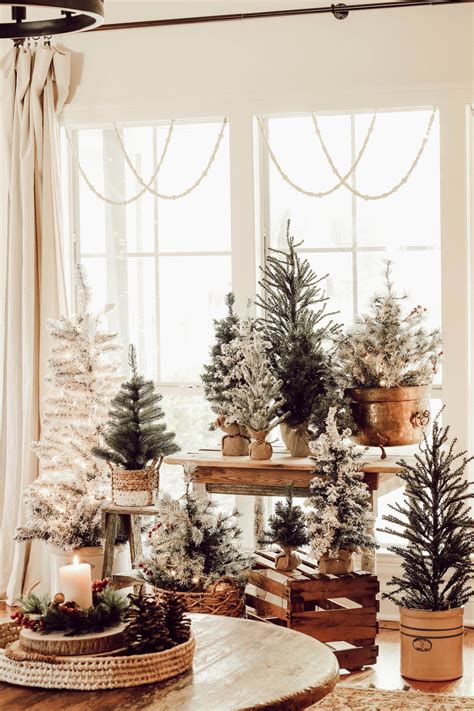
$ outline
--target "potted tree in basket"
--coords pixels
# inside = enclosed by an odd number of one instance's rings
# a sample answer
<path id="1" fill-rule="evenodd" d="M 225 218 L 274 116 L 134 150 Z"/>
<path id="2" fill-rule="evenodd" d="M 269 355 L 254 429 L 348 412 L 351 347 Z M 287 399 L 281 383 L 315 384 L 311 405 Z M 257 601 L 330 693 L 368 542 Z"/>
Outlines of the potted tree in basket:
<path id="1" fill-rule="evenodd" d="M 292 456 L 303 457 L 310 455 L 309 442 L 312 436 L 308 428 L 322 429 L 330 405 L 339 395 L 331 375 L 331 340 L 341 328 L 330 319 L 333 314 L 326 311 L 328 300 L 320 284 L 328 275 L 318 278 L 307 260 L 300 257 L 297 250 L 303 242 L 296 243 L 290 232 L 290 220 L 287 224 L 287 250 L 270 249 L 260 284 L 263 296 L 256 296 L 256 304 L 264 310 L 265 334 L 271 344 L 269 358 L 273 374 L 280 381 L 283 401 L 280 413 L 285 419 L 280 426 L 281 436 Z"/>
<path id="2" fill-rule="evenodd" d="M 204 366 L 201 377 L 204 387 L 205 395 L 217 417 L 216 421 L 211 425 L 211 429 L 221 428 L 224 433 L 221 442 L 221 449 L 224 456 L 243 456 L 248 454 L 250 439 L 246 428 L 237 422 L 231 420 L 229 413 L 230 400 L 228 395 L 229 389 L 238 385 L 238 381 L 229 381 L 229 374 L 233 364 L 223 358 L 223 347 L 230 345 L 238 335 L 238 329 L 240 321 L 233 308 L 235 300 L 234 293 L 229 293 L 226 297 L 226 302 L 228 313 L 224 318 L 214 321 L 215 341 L 211 349 L 211 361 Z M 236 353 L 238 359 L 240 354 Z"/>
<path id="3" fill-rule="evenodd" d="M 113 398 L 107 426 L 102 433 L 103 446 L 96 446 L 92 450 L 96 457 L 108 461 L 112 471 L 112 502 L 124 506 L 144 506 L 153 504 L 158 486 L 158 473 L 164 456 L 178 451 L 174 433 L 167 431 L 166 424 L 162 422 L 164 414 L 159 404 L 163 396 L 155 392 L 153 381 L 146 381 L 138 372 L 135 346 L 129 345 L 129 363 L 132 375 L 130 380 L 122 384 L 119 393 Z"/>
<path id="4" fill-rule="evenodd" d="M 310 496 L 307 503 L 312 509 L 307 515 L 308 532 L 312 553 L 319 562 L 320 571 L 324 573 L 342 574 L 354 570 L 353 553 L 376 548 L 375 538 L 370 532 L 374 522 L 367 488 L 363 480 L 361 465 L 362 454 L 347 439 L 351 433 L 349 429 L 339 433 L 337 425 L 335 408 L 330 408 L 327 418 L 326 428 L 313 445 L 313 453 L 311 457 L 316 463 L 316 476 L 310 481 Z"/>
<path id="5" fill-rule="evenodd" d="M 293 504 L 293 485 L 288 483 L 285 503 L 277 502 L 275 506 L 275 513 L 269 519 L 269 529 L 264 532 L 259 541 L 262 544 L 278 545 L 282 550 L 276 557 L 275 566 L 276 570 L 289 571 L 294 570 L 302 561 L 294 551 L 309 542 L 305 524 L 305 516 L 301 507 Z"/>
<path id="6" fill-rule="evenodd" d="M 120 349 L 115 334 L 106 332 L 103 326 L 104 316 L 112 308 L 110 304 L 97 313 L 90 312 L 91 294 L 82 266 L 78 266 L 76 272 L 78 307 L 75 315 L 47 321 L 51 344 L 41 426 L 41 438 L 31 446 L 39 461 L 41 472 L 37 479 L 26 489 L 24 496 L 25 517 L 16 532 L 16 541 L 42 540 L 47 543 L 50 554 L 51 590 L 58 590 L 59 567 L 70 562 L 73 553 L 100 571 L 102 567 L 103 553 L 101 526 L 101 507 L 110 495 L 110 479 L 106 464 L 96 459 L 91 452 L 92 447 L 100 443 L 101 432 L 106 422 L 109 403 L 118 382 L 118 359 L 113 357 Z M 119 544 L 125 540 L 122 534 L 117 541 L 119 546 L 114 559 L 119 566 L 127 567 L 125 546 Z"/>
<path id="7" fill-rule="evenodd" d="M 192 492 L 191 485 L 194 466 L 185 464 L 186 489 L 182 499 L 176 500 L 166 493 L 161 497 L 157 504 L 159 511 L 155 523 L 149 530 L 143 559 L 139 565 L 145 579 L 154 585 L 158 596 L 164 595 L 167 590 L 175 590 L 189 611 L 240 617 L 244 615 L 245 609 L 244 593 L 245 571 L 251 567 L 253 559 L 241 551 L 241 532 L 236 523 L 236 510 L 231 514 L 216 511 L 216 503 L 206 494 Z"/>
<path id="8" fill-rule="evenodd" d="M 269 360 L 271 346 L 252 320 L 248 320 L 241 324 L 238 337 L 224 349 L 224 361 L 232 365 L 228 378 L 229 386 L 228 394 L 229 400 L 228 414 L 231 421 L 239 422 L 246 427 L 252 439 L 249 450 L 250 458 L 256 460 L 270 459 L 273 451 L 270 443 L 266 441 L 267 434 L 285 418 L 278 414 L 282 409 L 283 402 L 281 398 L 281 382 L 276 379 L 272 373 Z M 239 383 L 232 387 L 235 382 Z"/>
<path id="9" fill-rule="evenodd" d="M 467 458 L 464 451 L 455 453 L 457 440 L 449 440 L 449 427 L 441 427 L 437 417 L 433 424 L 431 438 L 426 435 L 413 464 L 401 460 L 402 472 L 398 475 L 405 483 L 405 503 L 389 506 L 395 512 L 384 517 L 390 526 L 382 530 L 405 540 L 402 544 L 389 546 L 389 550 L 401 558 L 402 575 L 394 576 L 387 584 L 393 589 L 383 595 L 398 605 L 400 610 L 401 656 L 401 674 L 409 678 L 426 681 L 443 681 L 459 678 L 463 672 L 462 656 L 463 642 L 463 607 L 472 595 L 471 582 L 474 578 L 474 521 L 469 512 L 469 503 L 473 497 L 466 479 L 466 466 L 474 457 Z"/>
<path id="10" fill-rule="evenodd" d="M 391 262 L 387 260 L 385 275 L 385 293 L 373 297 L 369 313 L 357 318 L 354 326 L 340 341 L 338 349 L 338 364 L 341 375 L 346 384 L 350 386 L 346 392 L 352 402 L 353 416 L 358 429 L 353 439 L 360 444 L 382 447 L 382 458 L 386 457 L 384 447 L 415 444 L 422 441 L 424 428 L 430 420 L 429 401 L 432 379 L 438 368 L 440 358 L 441 337 L 439 329 L 428 331 L 424 325 L 426 309 L 419 305 L 404 315 L 402 305 L 407 296 L 396 295 L 391 278 Z"/>

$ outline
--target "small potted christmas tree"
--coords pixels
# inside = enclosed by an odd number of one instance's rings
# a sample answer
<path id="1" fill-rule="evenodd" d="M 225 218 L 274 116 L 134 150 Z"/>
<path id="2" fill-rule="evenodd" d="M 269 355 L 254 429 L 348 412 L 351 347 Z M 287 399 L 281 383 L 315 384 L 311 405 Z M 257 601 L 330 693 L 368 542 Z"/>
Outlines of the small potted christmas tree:
<path id="1" fill-rule="evenodd" d="M 289 571 L 294 570 L 302 561 L 294 551 L 308 543 L 308 537 L 305 525 L 305 516 L 301 507 L 293 505 L 293 486 L 288 483 L 285 503 L 277 502 L 275 506 L 275 513 L 269 519 L 269 529 L 265 531 L 258 542 L 262 544 L 278 545 L 283 550 L 276 556 L 275 565 L 276 570 Z"/>
<path id="2" fill-rule="evenodd" d="M 112 499 L 114 504 L 126 506 L 144 506 L 153 504 L 158 486 L 158 472 L 164 456 L 178 451 L 173 432 L 169 432 L 162 421 L 164 414 L 159 404 L 163 396 L 155 392 L 153 381 L 147 381 L 138 373 L 135 346 L 129 345 L 129 363 L 132 375 L 130 380 L 122 384 L 119 392 L 112 401 L 108 424 L 102 434 L 104 445 L 94 447 L 92 451 L 96 457 L 108 461 L 112 471 Z"/>
<path id="3" fill-rule="evenodd" d="M 318 278 L 307 260 L 300 257 L 297 250 L 303 242 L 296 243 L 290 232 L 290 221 L 287 226 L 287 247 L 286 251 L 270 248 L 260 285 L 263 293 L 255 299 L 264 312 L 265 335 L 271 344 L 269 358 L 273 375 L 281 381 L 282 405 L 280 415 L 285 415 L 285 419 L 280 425 L 281 436 L 292 456 L 305 457 L 310 454 L 311 426 L 319 431 L 323 428 L 331 400 L 341 399 L 334 380 L 331 376 L 332 338 L 341 328 L 330 319 L 333 314 L 327 312 L 327 298 L 321 284 L 327 275 Z"/>
<path id="4" fill-rule="evenodd" d="M 179 501 L 165 493 L 157 504 L 159 511 L 155 523 L 148 532 L 147 545 L 140 568 L 145 579 L 154 585 L 158 595 L 164 595 L 166 590 L 175 590 L 189 611 L 240 617 L 245 613 L 244 588 L 244 572 L 252 566 L 252 557 L 241 551 L 241 532 L 236 523 L 236 510 L 231 514 L 216 512 L 216 505 L 208 495 L 192 492 L 191 485 L 193 466 L 185 465 L 186 487 L 184 495 Z"/>
<path id="5" fill-rule="evenodd" d="M 272 373 L 269 358 L 271 346 L 264 336 L 251 319 L 241 324 L 238 336 L 231 345 L 224 349 L 224 361 L 232 365 L 228 378 L 229 386 L 228 394 L 229 400 L 228 416 L 233 421 L 239 422 L 247 428 L 252 439 L 249 451 L 250 459 L 261 460 L 270 459 L 273 451 L 270 443 L 266 441 L 267 434 L 285 418 L 281 413 L 283 402 L 281 398 L 281 382 L 276 379 Z M 240 383 L 232 388 L 234 382 Z"/>
<path id="6" fill-rule="evenodd" d="M 351 572 L 354 568 L 353 553 L 376 548 L 375 540 L 370 531 L 374 522 L 368 491 L 363 479 L 360 461 L 363 455 L 347 440 L 351 430 L 338 431 L 335 408 L 330 408 L 326 423 L 326 429 L 314 443 L 311 459 L 315 461 L 317 475 L 310 481 L 310 496 L 307 503 L 313 508 L 307 515 L 308 532 L 312 553 L 319 561 L 320 572 L 326 573 L 341 574 Z"/>
<path id="7" fill-rule="evenodd" d="M 224 318 L 214 321 L 215 341 L 211 349 L 211 361 L 205 365 L 201 377 L 204 387 L 204 393 L 217 417 L 216 421 L 211 425 L 211 429 L 221 428 L 224 433 L 221 442 L 221 449 L 224 456 L 243 456 L 248 454 L 250 439 L 245 427 L 231 419 L 229 415 L 230 400 L 228 395 L 229 389 L 238 385 L 240 381 L 229 381 L 229 375 L 233 365 L 228 358 L 224 360 L 223 353 L 223 348 L 230 345 L 238 335 L 239 319 L 234 310 L 235 295 L 229 292 L 226 297 L 227 314 Z M 240 355 L 236 352 L 237 361 Z"/>
<path id="8" fill-rule="evenodd" d="M 369 313 L 357 318 L 354 326 L 340 341 L 338 349 L 338 360 L 341 377 L 349 387 L 346 392 L 352 403 L 353 416 L 357 426 L 357 432 L 353 439 L 360 444 L 382 447 L 382 457 L 386 458 L 384 446 L 412 445 L 422 441 L 424 428 L 430 420 L 429 401 L 432 379 L 438 368 L 440 358 L 441 337 L 439 329 L 428 331 L 425 327 L 426 308 L 417 305 L 404 315 L 402 307 L 406 296 L 399 295 L 395 292 L 391 277 L 391 262 L 387 260 L 385 275 L 385 293 L 373 297 Z"/>
<path id="9" fill-rule="evenodd" d="M 444 681 L 459 678 L 463 672 L 462 656 L 463 644 L 463 607 L 472 595 L 471 582 L 474 578 L 474 521 L 469 512 L 469 505 L 473 498 L 466 476 L 466 466 L 474 457 L 467 458 L 464 451 L 456 452 L 457 440 L 449 440 L 449 427 L 441 427 L 438 416 L 434 422 L 431 437 L 425 436 L 412 465 L 401 460 L 402 472 L 398 475 L 405 483 L 405 503 L 391 505 L 392 513 L 383 518 L 390 525 L 382 531 L 402 538 L 402 544 L 389 546 L 389 550 L 401 558 L 401 575 L 394 576 L 387 584 L 392 590 L 383 595 L 399 606 L 401 639 L 401 673 L 408 678 L 425 681 Z"/>

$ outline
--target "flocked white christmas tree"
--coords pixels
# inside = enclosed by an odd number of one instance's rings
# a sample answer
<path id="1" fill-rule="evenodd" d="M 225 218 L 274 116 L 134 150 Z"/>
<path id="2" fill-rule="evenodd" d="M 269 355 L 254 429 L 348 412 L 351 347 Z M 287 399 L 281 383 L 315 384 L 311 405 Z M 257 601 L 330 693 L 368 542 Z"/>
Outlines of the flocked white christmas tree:
<path id="1" fill-rule="evenodd" d="M 350 430 L 338 431 L 336 420 L 336 407 L 329 410 L 326 422 L 326 429 L 313 444 L 311 459 L 315 460 L 317 475 L 310 482 L 310 496 L 306 504 L 312 508 L 307 514 L 307 525 L 312 554 L 318 559 L 323 555 L 337 557 L 339 550 L 352 551 L 368 550 L 375 548 L 375 539 L 369 531 L 373 525 L 374 519 L 370 505 L 369 493 L 363 479 L 361 468 L 362 453 L 348 441 Z"/>
<path id="2" fill-rule="evenodd" d="M 239 423 L 254 431 L 268 431 L 277 425 L 284 417 L 277 416 L 282 407 L 281 388 L 281 381 L 277 380 L 272 372 L 269 359 L 270 343 L 250 318 L 240 325 L 238 336 L 229 344 L 222 347 L 223 355 L 222 359 L 229 367 L 228 386 L 229 384 L 228 396 L 229 402 L 226 415 L 227 421 Z M 241 383 L 232 388 L 235 382 Z"/>
<path id="3" fill-rule="evenodd" d="M 40 476 L 25 492 L 24 498 L 26 521 L 17 531 L 16 540 L 39 539 L 49 541 L 63 549 L 97 545 L 100 541 L 100 508 L 109 492 L 107 465 L 93 456 L 91 450 L 99 444 L 101 431 L 106 424 L 110 403 L 118 382 L 118 364 L 115 355 L 120 348 L 114 334 L 105 331 L 103 325 L 104 316 L 113 306 L 108 305 L 98 313 L 90 312 L 91 294 L 82 267 L 77 267 L 78 310 L 74 316 L 50 320 L 48 324 L 52 345 L 48 377 L 48 393 L 44 399 L 40 441 L 31 444 L 40 462 Z"/>
<path id="4" fill-rule="evenodd" d="M 341 340 L 338 347 L 338 364 L 342 379 L 347 384 L 357 387 L 383 387 L 416 386 L 430 384 L 438 368 L 441 355 L 441 335 L 439 329 L 427 330 L 425 325 L 427 308 L 417 305 L 405 313 L 403 307 L 408 296 L 395 293 L 391 275 L 392 262 L 387 261 L 385 272 L 385 292 L 372 297 L 369 312 L 356 318 L 355 324 Z"/>
<path id="5" fill-rule="evenodd" d="M 194 467 L 188 464 L 184 466 L 186 489 L 183 497 L 177 501 L 168 494 L 163 494 L 158 503 L 158 513 L 156 521 L 148 533 L 148 544 L 140 567 L 145 578 L 157 586 L 163 588 L 175 588 L 182 591 L 190 590 L 201 591 L 223 576 L 242 577 L 244 570 L 250 567 L 253 561 L 252 557 L 242 552 L 241 532 L 237 525 L 237 511 L 230 513 L 218 512 L 214 501 L 206 494 L 192 492 L 191 483 Z"/>

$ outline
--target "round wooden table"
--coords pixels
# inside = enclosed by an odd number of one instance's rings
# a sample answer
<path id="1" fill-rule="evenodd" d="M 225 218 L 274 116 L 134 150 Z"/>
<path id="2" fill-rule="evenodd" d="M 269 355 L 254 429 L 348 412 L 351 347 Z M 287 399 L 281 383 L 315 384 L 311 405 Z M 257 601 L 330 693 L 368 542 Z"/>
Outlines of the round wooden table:
<path id="1" fill-rule="evenodd" d="M 304 634 L 273 625 L 254 621 L 207 615 L 192 614 L 192 627 L 198 641 L 192 671 L 157 687 L 153 694 L 148 696 L 149 705 L 145 708 L 167 711 L 243 711 L 257 708 L 272 711 L 305 709 L 331 692 L 339 678 L 339 670 L 336 658 L 325 645 Z"/>
<path id="2" fill-rule="evenodd" d="M 50 711 L 88 711 L 95 709 L 110 711 L 139 709 L 143 711 L 244 711 L 256 710 L 276 711 L 305 709 L 328 694 L 336 684 L 339 674 L 337 660 L 331 651 L 321 643 L 304 634 L 266 623 L 216 616 L 193 614 L 192 627 L 198 641 L 192 670 L 167 682 L 120 689 L 97 691 L 79 691 L 36 689 L 0 683 L 0 708 L 16 711 L 32 708 Z"/>

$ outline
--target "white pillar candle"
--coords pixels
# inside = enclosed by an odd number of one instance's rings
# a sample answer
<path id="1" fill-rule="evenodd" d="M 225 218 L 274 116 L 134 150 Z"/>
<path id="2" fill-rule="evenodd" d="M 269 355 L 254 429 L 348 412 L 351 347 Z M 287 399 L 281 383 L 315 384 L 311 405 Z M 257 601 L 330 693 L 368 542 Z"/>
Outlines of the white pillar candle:
<path id="1" fill-rule="evenodd" d="M 91 566 L 86 563 L 79 563 L 78 557 L 74 556 L 72 564 L 62 566 L 59 571 L 60 592 L 64 594 L 66 601 L 75 601 L 80 608 L 88 608 L 92 606 L 92 587 Z"/>

